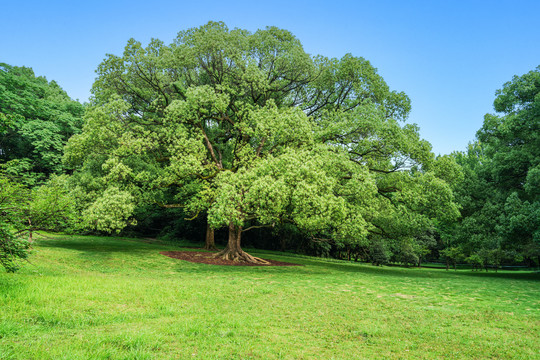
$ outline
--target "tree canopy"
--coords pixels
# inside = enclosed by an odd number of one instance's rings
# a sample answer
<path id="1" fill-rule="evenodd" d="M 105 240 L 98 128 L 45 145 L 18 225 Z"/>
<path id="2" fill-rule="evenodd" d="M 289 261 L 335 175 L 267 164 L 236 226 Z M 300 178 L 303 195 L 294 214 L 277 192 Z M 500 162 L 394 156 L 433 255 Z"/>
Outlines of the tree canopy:
<path id="1" fill-rule="evenodd" d="M 182 206 L 189 216 L 207 214 L 210 228 L 229 227 L 229 245 L 220 255 L 233 259 L 256 261 L 240 249 L 240 234 L 255 227 L 274 226 L 290 222 L 311 236 L 359 244 L 385 240 L 397 242 L 408 241 L 429 228 L 437 219 L 457 216 L 451 189 L 444 179 L 446 163 L 435 159 L 427 142 L 420 139 L 416 125 L 403 124 L 411 107 L 406 94 L 391 91 L 374 67 L 363 58 L 346 55 L 339 60 L 306 54 L 298 40 L 288 31 L 272 27 L 252 33 L 241 29 L 230 30 L 222 23 L 211 22 L 203 26 L 182 31 L 170 46 L 154 39 L 145 47 L 133 39 L 129 41 L 122 56 L 110 55 L 100 64 L 93 92 L 92 106 L 87 110 L 83 132 L 70 140 L 65 157 L 66 164 L 82 169 L 75 175 L 86 190 L 90 207 L 119 208 L 109 203 L 110 191 L 123 198 L 123 204 L 137 204 L 149 200 L 167 207 Z M 124 205 L 115 227 L 125 225 L 134 207 Z"/>
<path id="2" fill-rule="evenodd" d="M 411 107 L 407 94 L 391 90 L 368 60 L 347 53 L 339 59 L 307 54 L 298 39 L 288 31 L 274 27 L 253 31 L 230 29 L 223 22 L 210 22 L 206 25 L 181 31 L 170 45 L 154 38 L 146 46 L 131 38 L 121 55 L 108 54 L 98 67 L 90 104 L 83 105 L 73 100 L 54 82 L 35 76 L 31 68 L 0 65 L 0 263 L 12 272 L 27 255 L 33 230 L 43 229 L 116 233 L 128 227 L 145 233 L 151 224 L 171 227 L 197 219 L 197 224 L 206 224 L 206 248 L 214 250 L 214 230 L 228 230 L 227 247 L 216 256 L 238 261 L 265 262 L 242 251 L 242 235 L 249 231 L 247 239 L 271 233 L 265 243 L 295 241 L 317 253 L 341 257 L 342 250 L 378 265 L 391 261 L 419 265 L 425 258 L 446 260 L 447 267 L 465 261 L 478 268 L 510 262 L 532 265 L 540 262 L 540 106 L 540 67 L 507 83 L 495 93 L 495 114 L 487 114 L 475 140 L 466 151 L 435 157 L 428 142 L 420 138 L 417 125 L 406 123 Z"/>
<path id="3" fill-rule="evenodd" d="M 0 172 L 0 265 L 10 272 L 16 271 L 20 265 L 20 260 L 28 258 L 28 250 L 30 245 L 28 241 L 19 236 L 24 229 L 25 225 L 23 221 L 27 218 L 27 207 L 29 200 L 29 192 L 23 186 L 12 181 Z"/>
<path id="4" fill-rule="evenodd" d="M 484 119 L 484 124 L 477 134 L 477 140 L 469 146 L 468 152 L 454 154 L 466 175 L 464 181 L 457 185 L 457 197 L 462 206 L 462 220 L 450 232 L 449 240 L 461 247 L 465 256 L 476 258 L 483 264 L 498 264 L 505 259 L 519 261 L 525 259 L 531 265 L 533 260 L 540 262 L 540 176 L 540 66 L 534 70 L 521 76 L 516 76 L 497 91 L 494 106 L 497 114 L 487 114 Z"/>
<path id="5" fill-rule="evenodd" d="M 36 77 L 31 68 L 11 66 L 0 62 L 0 265 L 10 272 L 17 271 L 23 259 L 27 259 L 32 240 L 32 232 L 38 229 L 65 230 L 77 215 L 70 198 L 65 176 L 57 176 L 65 172 L 62 163 L 63 149 L 69 137 L 80 130 L 82 123 L 83 106 L 70 98 L 54 81 L 49 82 L 43 77 Z"/>
<path id="6" fill-rule="evenodd" d="M 53 81 L 49 82 L 43 77 L 36 77 L 32 69 L 25 67 L 18 67 L 0 63 L 0 162 L 10 162 L 9 173 L 25 174 L 24 179 L 26 183 L 31 184 L 42 182 L 51 174 L 60 174 L 62 170 L 62 161 L 63 149 L 69 137 L 80 130 L 82 123 L 83 106 L 79 102 L 71 100 L 67 94 Z"/>

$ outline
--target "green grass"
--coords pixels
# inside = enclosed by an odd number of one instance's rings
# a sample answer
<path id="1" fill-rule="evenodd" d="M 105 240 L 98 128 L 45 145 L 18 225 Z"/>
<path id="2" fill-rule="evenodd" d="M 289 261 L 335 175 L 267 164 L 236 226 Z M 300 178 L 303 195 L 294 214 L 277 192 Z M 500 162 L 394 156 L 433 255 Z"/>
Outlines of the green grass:
<path id="1" fill-rule="evenodd" d="M 48 239 L 38 239 L 30 264 L 14 275 L 0 272 L 0 359 L 328 359 L 540 359 L 540 275 L 529 272 L 476 273 L 469 270 L 406 269 L 365 265 L 254 250 L 253 255 L 304 264 L 300 267 L 226 267 L 191 263 L 162 256 L 159 251 L 179 249 L 169 245 L 150 244 L 132 239 L 56 235 Z"/>

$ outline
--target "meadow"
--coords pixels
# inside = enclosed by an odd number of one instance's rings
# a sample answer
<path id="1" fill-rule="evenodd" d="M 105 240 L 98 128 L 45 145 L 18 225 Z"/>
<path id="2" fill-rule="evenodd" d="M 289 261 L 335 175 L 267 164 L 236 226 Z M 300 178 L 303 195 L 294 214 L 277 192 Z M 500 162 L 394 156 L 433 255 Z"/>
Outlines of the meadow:
<path id="1" fill-rule="evenodd" d="M 333 359 L 540 359 L 540 274 L 526 271 L 473 272 L 469 270 L 448 271 L 436 269 L 385 267 L 266 251 L 248 250 L 255 256 L 304 265 L 285 267 L 237 267 L 196 264 L 160 255 L 160 251 L 182 250 L 178 246 L 146 242 L 139 239 L 57 235 L 37 238 L 29 264 L 15 274 L 0 272 L 0 359 Z"/>

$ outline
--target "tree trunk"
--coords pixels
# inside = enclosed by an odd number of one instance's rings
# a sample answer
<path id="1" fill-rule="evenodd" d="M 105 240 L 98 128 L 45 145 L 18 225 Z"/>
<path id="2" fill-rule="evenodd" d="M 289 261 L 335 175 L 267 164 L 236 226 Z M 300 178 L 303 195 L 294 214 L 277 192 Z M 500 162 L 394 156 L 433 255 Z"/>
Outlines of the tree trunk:
<path id="1" fill-rule="evenodd" d="M 284 236 L 280 234 L 280 246 L 281 252 L 285 252 L 286 248 L 286 244 L 287 242 Z"/>
<path id="2" fill-rule="evenodd" d="M 28 219 L 29 227 L 29 243 L 33 243 L 33 235 L 31 219 Z"/>
<path id="3" fill-rule="evenodd" d="M 214 229 L 211 228 L 209 224 L 207 224 L 206 233 L 205 244 L 204 249 L 207 250 L 218 250 L 215 245 L 214 234 Z"/>
<path id="4" fill-rule="evenodd" d="M 221 251 L 214 256 L 221 258 L 225 260 L 230 260 L 238 262 L 242 262 L 260 264 L 268 264 L 268 262 L 262 259 L 252 256 L 245 252 L 241 248 L 241 238 L 242 228 L 231 224 L 229 226 L 229 236 L 227 246 Z"/>

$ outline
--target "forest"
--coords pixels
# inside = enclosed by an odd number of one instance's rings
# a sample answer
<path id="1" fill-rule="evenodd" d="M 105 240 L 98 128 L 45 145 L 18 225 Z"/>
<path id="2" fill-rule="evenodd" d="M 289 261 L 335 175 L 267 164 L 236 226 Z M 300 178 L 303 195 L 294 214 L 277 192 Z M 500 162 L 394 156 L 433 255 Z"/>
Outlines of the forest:
<path id="1" fill-rule="evenodd" d="M 435 262 L 448 269 L 465 264 L 478 271 L 496 271 L 501 268 L 531 268 L 540 267 L 540 66 L 525 74 L 516 75 L 495 92 L 493 113 L 487 115 L 467 150 L 435 157 L 428 142 L 420 138 L 418 126 L 407 122 L 412 103 L 405 93 L 392 90 L 368 60 L 349 54 L 336 58 L 307 54 L 299 40 L 287 30 L 271 27 L 253 32 L 240 29 L 231 30 L 223 23 L 213 22 L 180 32 L 170 45 L 154 38 L 147 46 L 131 38 L 120 55 L 107 54 L 97 69 L 89 103 L 75 101 L 56 83 L 19 64 L 0 64 L 0 263 L 7 272 L 15 272 L 32 257 L 33 236 L 40 231 L 84 235 L 115 235 L 176 241 L 186 238 L 216 252 L 216 258 L 263 265 L 267 261 L 244 251 L 243 247 L 272 250 L 381 265 L 419 266 Z"/>

